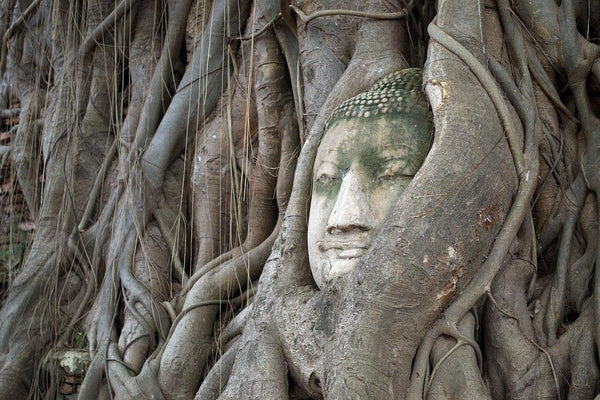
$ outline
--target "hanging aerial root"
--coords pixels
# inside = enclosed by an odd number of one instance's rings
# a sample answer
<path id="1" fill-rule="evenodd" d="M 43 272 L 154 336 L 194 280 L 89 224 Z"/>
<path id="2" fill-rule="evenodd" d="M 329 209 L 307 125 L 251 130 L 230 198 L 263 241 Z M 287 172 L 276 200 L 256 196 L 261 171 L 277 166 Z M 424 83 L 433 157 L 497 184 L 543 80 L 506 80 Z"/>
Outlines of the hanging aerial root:
<path id="1" fill-rule="evenodd" d="M 16 170 L 18 181 L 26 201 L 28 207 L 34 220 L 38 217 L 41 193 L 41 186 L 39 182 L 40 136 L 41 128 L 37 121 L 43 109 L 43 91 L 24 94 L 21 99 L 23 112 L 20 113 L 20 122 L 17 126 L 12 146 L 11 156 L 12 164 Z"/>
<path id="2" fill-rule="evenodd" d="M 166 289 L 169 274 L 168 269 L 170 259 L 166 246 L 156 241 L 161 237 L 155 224 L 148 224 L 152 211 L 160 211 L 158 199 L 147 203 L 145 197 L 146 193 L 141 193 L 139 175 L 130 177 L 130 184 L 120 199 L 122 212 L 115 220 L 114 225 L 120 228 L 114 232 L 107 262 L 111 266 L 116 263 L 118 280 L 122 291 L 122 299 L 125 305 L 125 320 L 118 343 L 123 350 L 123 362 L 133 371 L 138 371 L 144 363 L 147 353 L 159 351 L 170 328 L 171 318 L 161 302 L 167 298 Z M 101 324 L 100 329 L 105 332 L 116 329 L 115 321 L 107 318 L 108 314 L 115 312 L 117 306 L 113 305 L 114 309 L 105 308 L 98 312 L 106 317 L 100 318 Z M 167 193 L 173 184 L 168 178 L 164 189 Z M 102 285 L 117 285 L 106 281 Z M 137 204 L 147 204 L 144 208 Z M 100 337 L 107 337 L 104 332 Z M 102 296 L 106 296 L 104 288 Z M 163 211 L 168 209 L 166 205 Z M 106 300 L 107 304 L 112 300 Z"/>
<path id="3" fill-rule="evenodd" d="M 104 183 L 108 168 L 116 153 L 117 149 L 117 139 L 115 139 L 109 149 L 98 171 L 88 199 L 85 210 L 78 225 L 78 231 L 82 232 L 87 228 L 88 224 L 96 205 L 99 194 Z"/>
<path id="4" fill-rule="evenodd" d="M 93 255 L 91 261 L 88 254 L 82 254 L 75 241 L 76 232 L 75 230 L 68 240 L 68 246 L 70 251 L 79 262 L 83 271 L 83 275 L 81 279 L 85 286 L 83 298 L 77 298 L 78 305 L 67 326 L 63 331 L 60 338 L 57 342 L 59 346 L 70 342 L 70 337 L 74 327 L 78 323 L 86 308 L 89 307 L 89 302 L 94 292 L 96 282 L 95 275 L 95 266 L 93 263 Z"/>
<path id="5" fill-rule="evenodd" d="M 176 277 L 183 286 L 189 279 L 179 255 L 179 248 L 178 244 L 179 242 L 175 237 L 179 237 L 179 228 L 170 228 L 167 221 L 174 221 L 179 226 L 179 219 L 172 215 L 168 216 L 165 214 L 172 214 L 168 208 L 160 208 L 154 211 L 154 216 L 162 235 L 170 251 L 173 268 Z M 173 234 L 173 230 L 175 230 L 175 234 Z"/>
<path id="6" fill-rule="evenodd" d="M 42 0 L 34 0 L 20 16 L 12 24 L 4 33 L 2 40 L 0 51 L 0 76 L 4 76 L 6 66 L 6 62 L 8 50 L 8 41 L 14 34 L 26 21 L 29 16 L 36 11 Z"/>
<path id="7" fill-rule="evenodd" d="M 278 49 L 273 47 L 275 43 L 271 33 L 256 42 L 257 48 L 268 46 L 270 51 L 256 51 L 256 90 L 259 126 L 259 143 L 256 164 L 249 179 L 250 208 L 246 239 L 243 244 L 207 263 L 196 271 L 191 280 L 192 284 L 215 267 L 230 258 L 235 258 L 255 247 L 272 231 L 274 219 L 277 215 L 277 208 L 273 198 L 277 191 L 277 202 L 280 216 L 285 210 L 291 187 L 291 180 L 295 165 L 293 154 L 297 149 L 297 130 L 293 115 L 290 91 L 286 84 L 285 71 L 282 66 L 283 61 Z M 236 141 L 237 132 L 243 131 L 237 118 L 231 121 L 232 136 L 223 140 L 229 142 Z M 234 109 L 237 102 L 244 99 L 236 89 L 232 100 Z M 202 154 L 203 163 L 212 162 L 210 157 Z M 250 116 L 250 122 L 257 117 Z M 200 210 L 206 213 L 206 206 Z M 282 140 L 288 144 L 278 144 Z M 289 150 L 291 137 L 293 142 Z M 219 211 L 215 210 L 214 215 Z"/>
<path id="8" fill-rule="evenodd" d="M 93 30 L 85 39 L 80 49 L 80 57 L 82 58 L 88 55 L 96 45 L 103 42 L 102 37 L 107 34 L 114 26 L 131 8 L 138 0 L 122 0 L 105 19 L 99 24 Z"/>

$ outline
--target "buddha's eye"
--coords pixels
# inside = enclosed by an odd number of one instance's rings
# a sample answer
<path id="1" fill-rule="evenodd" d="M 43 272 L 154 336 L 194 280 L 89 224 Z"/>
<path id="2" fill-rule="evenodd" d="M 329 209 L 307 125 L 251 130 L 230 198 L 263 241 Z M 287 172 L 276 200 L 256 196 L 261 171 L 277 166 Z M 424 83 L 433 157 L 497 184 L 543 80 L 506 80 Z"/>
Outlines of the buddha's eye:
<path id="1" fill-rule="evenodd" d="M 415 176 L 413 175 L 409 175 L 401 173 L 390 173 L 388 174 L 381 174 L 377 177 L 377 181 L 382 183 L 385 182 L 401 180 L 401 179 L 410 180 Z"/>
<path id="2" fill-rule="evenodd" d="M 376 177 L 377 181 L 382 183 L 394 180 L 403 179 L 412 179 L 413 175 L 408 175 L 403 167 L 403 165 L 397 162 L 392 162 L 387 165 L 384 169 L 380 170 Z"/>
<path id="3" fill-rule="evenodd" d="M 324 162 L 319 166 L 315 172 L 314 183 L 315 186 L 325 189 L 326 188 L 333 188 L 339 185 L 343 176 L 343 172 L 339 169 L 338 165 L 330 162 Z"/>
<path id="4" fill-rule="evenodd" d="M 389 165 L 384 169 L 379 172 L 376 177 L 377 181 L 382 182 L 389 181 L 395 179 L 400 173 L 401 172 L 397 165 L 391 164 L 393 165 Z"/>
<path id="5" fill-rule="evenodd" d="M 338 182 L 340 178 L 334 175 L 326 173 L 322 173 L 317 176 L 317 177 L 315 181 L 317 184 L 325 186 L 326 185 L 332 185 Z"/>
<path id="6" fill-rule="evenodd" d="M 382 182 L 392 180 L 394 177 L 394 175 L 390 174 L 382 174 L 384 175 L 380 175 L 377 179 Z"/>

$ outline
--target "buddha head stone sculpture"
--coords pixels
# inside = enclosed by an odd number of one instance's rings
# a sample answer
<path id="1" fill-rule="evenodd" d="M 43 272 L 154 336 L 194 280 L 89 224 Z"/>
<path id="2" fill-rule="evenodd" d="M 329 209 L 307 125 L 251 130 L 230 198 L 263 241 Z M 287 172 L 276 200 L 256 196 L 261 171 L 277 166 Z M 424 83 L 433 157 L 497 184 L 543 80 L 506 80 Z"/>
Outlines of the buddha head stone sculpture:
<path id="1" fill-rule="evenodd" d="M 432 130 L 432 116 L 425 97 L 421 92 L 422 73 L 420 69 L 412 68 L 395 72 L 378 81 L 370 90 L 346 101 L 336 108 L 326 126 L 324 135 L 318 150 L 313 171 L 313 185 L 308 230 L 309 261 L 314 279 L 320 289 L 326 281 L 351 271 L 373 242 L 392 207 L 422 164 L 430 146 Z"/>

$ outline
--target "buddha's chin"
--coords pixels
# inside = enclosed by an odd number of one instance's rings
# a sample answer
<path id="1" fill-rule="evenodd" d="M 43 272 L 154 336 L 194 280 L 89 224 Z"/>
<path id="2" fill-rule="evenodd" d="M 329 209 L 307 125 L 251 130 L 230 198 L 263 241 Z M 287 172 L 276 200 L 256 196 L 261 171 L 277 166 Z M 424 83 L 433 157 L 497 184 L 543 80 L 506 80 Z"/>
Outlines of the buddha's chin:
<path id="1" fill-rule="evenodd" d="M 324 277 L 324 282 L 346 274 L 352 271 L 358 264 L 360 260 L 360 257 L 354 257 L 350 258 L 343 258 L 329 259 L 329 270 Z"/>

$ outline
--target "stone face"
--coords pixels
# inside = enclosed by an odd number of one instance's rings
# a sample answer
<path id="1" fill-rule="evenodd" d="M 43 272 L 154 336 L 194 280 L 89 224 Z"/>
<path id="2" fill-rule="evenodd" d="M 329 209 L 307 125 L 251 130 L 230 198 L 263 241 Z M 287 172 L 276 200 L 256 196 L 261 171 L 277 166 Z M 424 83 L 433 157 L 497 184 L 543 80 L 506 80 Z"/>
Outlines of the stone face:
<path id="1" fill-rule="evenodd" d="M 68 374 L 75 375 L 81 375 L 85 373 L 90 363 L 90 359 L 89 355 L 86 351 L 78 350 L 66 350 L 57 353 L 55 357 L 59 360 L 60 365 Z"/>
<path id="2" fill-rule="evenodd" d="M 309 259 L 314 279 L 319 287 L 332 278 L 350 272 L 369 248 L 394 204 L 421 166 L 430 146 L 432 115 L 421 92 L 421 74 L 419 69 L 409 69 L 394 73 L 378 82 L 371 90 L 346 101 L 336 109 L 327 125 L 326 131 L 318 150 L 313 173 L 313 186 L 308 231 Z"/>

